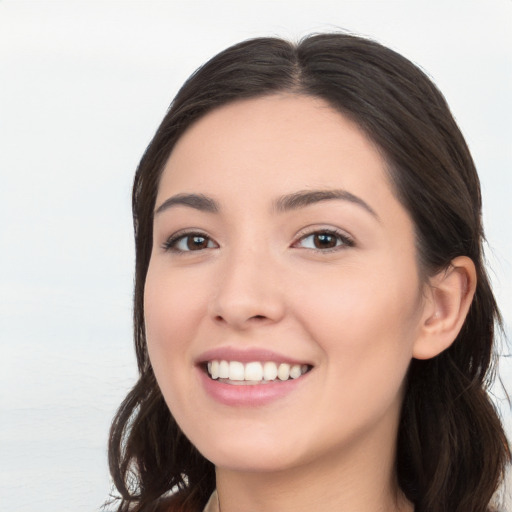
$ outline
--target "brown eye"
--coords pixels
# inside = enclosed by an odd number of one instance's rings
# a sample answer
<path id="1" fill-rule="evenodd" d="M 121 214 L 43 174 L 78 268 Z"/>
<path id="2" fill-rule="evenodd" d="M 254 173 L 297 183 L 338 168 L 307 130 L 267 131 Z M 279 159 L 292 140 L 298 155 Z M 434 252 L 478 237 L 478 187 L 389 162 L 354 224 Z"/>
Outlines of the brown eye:
<path id="1" fill-rule="evenodd" d="M 204 249 L 208 247 L 208 242 L 209 242 L 208 238 L 203 236 L 197 235 L 194 235 L 185 237 L 187 249 L 191 251 Z"/>
<path id="2" fill-rule="evenodd" d="M 162 247 L 166 250 L 180 253 L 198 251 L 219 247 L 212 239 L 205 235 L 200 233 L 190 233 L 171 237 Z"/>
<path id="3" fill-rule="evenodd" d="M 338 243 L 338 239 L 335 235 L 328 233 L 313 234 L 313 243 L 316 249 L 327 249 L 331 248 L 336 247 Z"/>
<path id="4" fill-rule="evenodd" d="M 303 236 L 295 245 L 296 247 L 315 250 L 318 251 L 325 251 L 342 249 L 347 247 L 351 247 L 355 244 L 348 235 L 334 231 L 317 231 Z"/>

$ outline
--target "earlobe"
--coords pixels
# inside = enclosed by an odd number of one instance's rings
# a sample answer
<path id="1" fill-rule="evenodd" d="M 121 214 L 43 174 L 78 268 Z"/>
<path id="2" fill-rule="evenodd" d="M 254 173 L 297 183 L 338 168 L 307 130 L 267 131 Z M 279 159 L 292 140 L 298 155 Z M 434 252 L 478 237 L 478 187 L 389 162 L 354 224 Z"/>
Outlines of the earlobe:
<path id="1" fill-rule="evenodd" d="M 472 302 L 476 287 L 476 275 L 475 266 L 472 260 L 464 255 L 454 259 L 448 267 L 431 278 L 428 282 L 424 309 L 420 327 L 420 332 L 413 349 L 413 357 L 419 359 L 429 359 L 435 357 L 449 347 L 456 338 L 464 322 Z"/>

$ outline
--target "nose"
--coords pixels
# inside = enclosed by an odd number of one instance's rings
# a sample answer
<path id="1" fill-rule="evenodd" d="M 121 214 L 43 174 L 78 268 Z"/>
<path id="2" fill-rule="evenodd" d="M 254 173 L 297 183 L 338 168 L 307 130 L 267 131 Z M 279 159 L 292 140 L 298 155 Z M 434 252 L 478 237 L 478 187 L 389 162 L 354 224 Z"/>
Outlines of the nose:
<path id="1" fill-rule="evenodd" d="M 285 314 L 282 274 L 278 266 L 269 255 L 257 250 L 238 251 L 223 259 L 217 278 L 217 289 L 210 303 L 209 313 L 216 323 L 224 324 L 238 330 L 245 330 L 257 325 L 270 324 L 279 322 Z"/>

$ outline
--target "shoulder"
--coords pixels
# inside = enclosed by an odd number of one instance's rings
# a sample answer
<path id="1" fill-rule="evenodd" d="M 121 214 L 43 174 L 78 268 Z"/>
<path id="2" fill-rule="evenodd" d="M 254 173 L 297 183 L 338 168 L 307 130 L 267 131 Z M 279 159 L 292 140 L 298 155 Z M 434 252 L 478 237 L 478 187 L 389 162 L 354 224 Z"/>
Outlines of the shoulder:
<path id="1" fill-rule="evenodd" d="M 190 502 L 187 505 L 187 499 L 185 499 L 179 494 L 173 494 L 175 495 L 168 496 L 160 500 L 154 512 L 189 512 L 191 507 Z M 220 512 L 218 504 L 217 492 L 215 490 L 210 497 L 204 508 L 200 511 L 194 508 L 198 512 Z"/>

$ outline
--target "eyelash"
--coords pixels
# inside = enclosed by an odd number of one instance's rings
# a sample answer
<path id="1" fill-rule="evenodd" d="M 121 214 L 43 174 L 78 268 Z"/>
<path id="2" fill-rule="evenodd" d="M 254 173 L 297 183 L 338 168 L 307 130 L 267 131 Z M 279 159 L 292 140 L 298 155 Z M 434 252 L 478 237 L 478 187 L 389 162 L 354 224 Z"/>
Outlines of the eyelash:
<path id="1" fill-rule="evenodd" d="M 173 235 L 166 240 L 162 246 L 165 251 L 174 252 L 180 254 L 190 252 L 197 252 L 191 249 L 185 250 L 177 248 L 178 243 L 194 237 L 203 238 L 207 242 L 207 247 L 202 248 L 196 251 L 213 248 L 208 246 L 213 240 L 208 236 L 204 233 L 197 231 L 191 232 L 179 232 Z"/>
<path id="2" fill-rule="evenodd" d="M 162 244 L 162 248 L 166 251 L 182 254 L 189 252 L 197 252 L 207 249 L 219 247 L 209 236 L 204 233 L 197 231 L 192 232 L 179 232 L 173 235 Z M 315 229 L 317 230 L 307 232 L 300 235 L 296 242 L 292 243 L 292 247 L 301 248 L 299 244 L 310 237 L 321 236 L 336 237 L 336 245 L 333 247 L 322 248 L 314 247 L 302 247 L 310 250 L 321 253 L 333 252 L 341 250 L 355 245 L 354 241 L 350 236 L 345 233 L 335 229 Z M 200 247 L 195 251 L 192 249 L 184 250 L 177 247 L 179 243 L 194 237 L 205 239 L 206 247 Z M 214 247 L 210 246 L 211 242 L 216 245 Z"/>
<path id="3" fill-rule="evenodd" d="M 316 229 L 302 234 L 293 245 L 295 247 L 301 242 L 311 237 L 326 235 L 332 237 L 336 238 L 336 244 L 334 247 L 322 248 L 311 247 L 305 248 L 320 253 L 333 252 L 342 250 L 348 247 L 353 247 L 355 244 L 354 239 L 344 232 L 330 228 L 325 228 L 323 229 Z"/>

